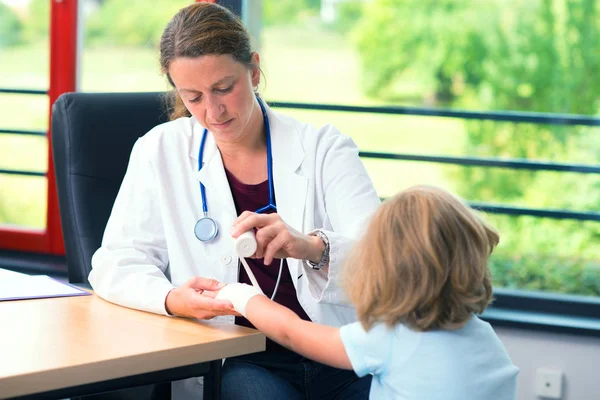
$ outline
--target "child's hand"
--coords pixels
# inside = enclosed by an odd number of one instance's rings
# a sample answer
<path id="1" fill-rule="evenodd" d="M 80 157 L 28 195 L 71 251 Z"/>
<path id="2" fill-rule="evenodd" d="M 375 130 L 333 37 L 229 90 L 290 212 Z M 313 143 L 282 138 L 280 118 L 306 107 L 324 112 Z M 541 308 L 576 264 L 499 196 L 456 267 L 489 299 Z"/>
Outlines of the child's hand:
<path id="1" fill-rule="evenodd" d="M 251 298 L 257 295 L 263 295 L 260 290 L 250 285 L 239 283 L 233 283 L 225 286 L 221 289 L 215 298 L 217 300 L 225 300 L 230 301 L 233 305 L 235 310 L 242 315 L 245 316 L 246 305 Z"/>

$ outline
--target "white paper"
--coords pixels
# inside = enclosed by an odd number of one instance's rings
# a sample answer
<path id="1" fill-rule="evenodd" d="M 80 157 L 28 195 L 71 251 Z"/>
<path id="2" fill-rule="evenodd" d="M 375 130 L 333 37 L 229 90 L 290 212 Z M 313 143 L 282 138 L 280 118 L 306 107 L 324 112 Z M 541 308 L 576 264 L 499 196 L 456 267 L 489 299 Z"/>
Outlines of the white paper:
<path id="1" fill-rule="evenodd" d="M 31 276 L 20 274 L 5 273 L 10 271 L 2 270 L 0 273 L 0 301 L 5 300 L 11 300 L 37 298 L 83 295 L 88 294 L 86 292 L 55 280 L 45 275 Z"/>
<path id="2" fill-rule="evenodd" d="M 29 276 L 28 275 L 21 273 L 5 269 L 1 268 L 0 269 L 0 283 L 5 277 L 9 278 L 13 277 L 15 278 L 20 276 L 25 277 Z"/>

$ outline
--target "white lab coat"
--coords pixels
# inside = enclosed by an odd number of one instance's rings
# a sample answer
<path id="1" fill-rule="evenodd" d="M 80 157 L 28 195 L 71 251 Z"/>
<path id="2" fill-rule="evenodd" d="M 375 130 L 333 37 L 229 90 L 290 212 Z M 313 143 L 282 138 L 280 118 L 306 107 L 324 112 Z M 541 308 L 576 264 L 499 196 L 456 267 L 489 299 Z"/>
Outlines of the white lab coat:
<path id="1" fill-rule="evenodd" d="M 93 256 L 89 281 L 97 294 L 109 301 L 129 307 L 166 315 L 165 299 L 168 292 L 194 276 L 211 277 L 223 282 L 236 282 L 238 278 L 238 261 L 232 241 L 228 233 L 237 215 L 219 151 L 211 134 L 207 136 L 203 158 L 203 168 L 198 172 L 198 152 L 204 128 L 193 117 L 180 119 L 157 126 L 137 141 L 133 149 L 127 171 L 107 225 L 101 246 Z M 335 326 L 340 326 L 354 321 L 356 317 L 340 286 L 340 272 L 349 249 L 366 228 L 367 221 L 379 204 L 379 199 L 358 154 L 358 150 L 352 140 L 330 125 L 318 129 L 266 108 L 271 129 L 274 189 L 278 213 L 285 222 L 300 232 L 307 233 L 315 229 L 323 229 L 330 241 L 330 261 L 328 272 L 313 270 L 304 260 L 288 259 L 288 267 L 295 286 L 299 302 L 313 322 Z M 194 225 L 203 214 L 199 182 L 205 184 L 209 215 L 218 222 L 219 233 L 216 239 L 208 243 L 201 242 L 194 236 Z M 198 399 L 199 391 L 188 382 L 184 385 Z M 217 317 L 233 323 L 234 317 Z"/>

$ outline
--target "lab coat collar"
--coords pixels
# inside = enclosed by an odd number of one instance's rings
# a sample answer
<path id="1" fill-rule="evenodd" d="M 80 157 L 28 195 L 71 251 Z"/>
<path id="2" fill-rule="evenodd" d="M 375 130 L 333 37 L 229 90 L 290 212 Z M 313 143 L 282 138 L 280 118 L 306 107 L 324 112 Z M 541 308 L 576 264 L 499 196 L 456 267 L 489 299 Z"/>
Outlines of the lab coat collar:
<path id="1" fill-rule="evenodd" d="M 286 121 L 279 114 L 272 111 L 268 105 L 264 103 L 267 113 L 271 130 L 272 152 L 274 163 L 276 158 L 280 161 L 278 167 L 289 173 L 294 172 L 300 165 L 304 157 L 303 149 L 298 136 L 298 128 L 293 120 Z M 196 167 L 203 133 L 205 128 L 193 117 L 191 117 L 192 121 L 193 131 L 190 150 L 190 157 L 196 161 Z M 209 167 L 211 161 L 215 154 L 220 154 L 210 130 L 205 143 L 203 158 L 205 167 Z M 198 178 L 204 178 L 207 174 L 200 173 Z"/>

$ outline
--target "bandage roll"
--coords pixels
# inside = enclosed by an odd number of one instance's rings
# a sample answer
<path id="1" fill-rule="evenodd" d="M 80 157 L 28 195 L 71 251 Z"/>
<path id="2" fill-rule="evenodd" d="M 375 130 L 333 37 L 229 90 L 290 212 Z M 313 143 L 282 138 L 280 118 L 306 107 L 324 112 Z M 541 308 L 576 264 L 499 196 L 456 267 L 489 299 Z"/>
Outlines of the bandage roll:
<path id="1" fill-rule="evenodd" d="M 246 258 L 252 256 L 256 252 L 257 246 L 254 230 L 249 230 L 240 235 L 235 241 L 235 248 L 238 256 Z"/>

